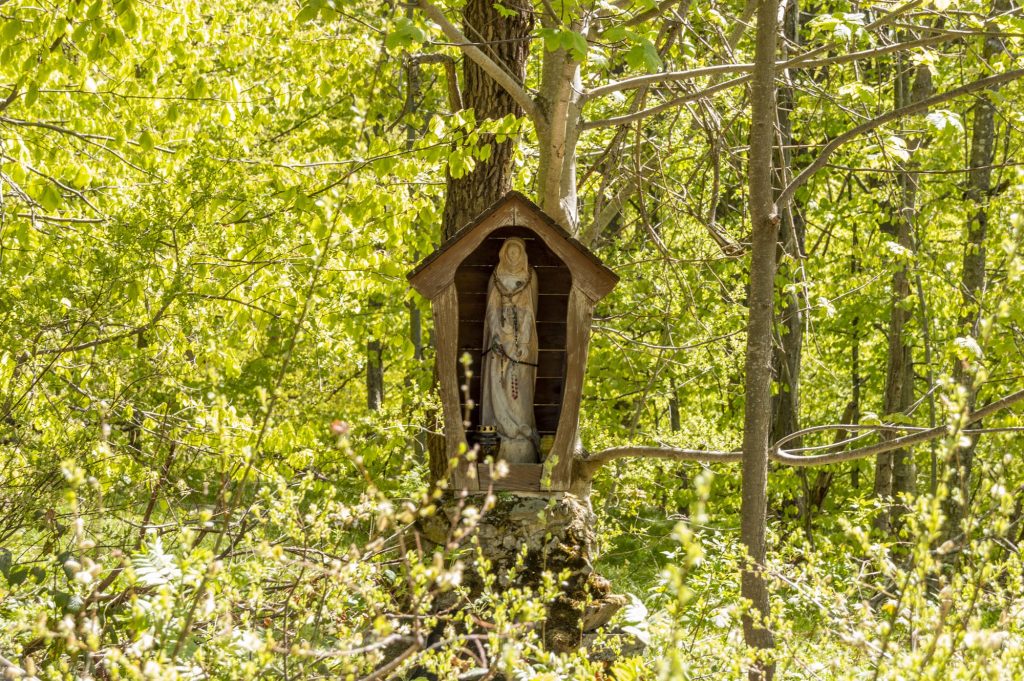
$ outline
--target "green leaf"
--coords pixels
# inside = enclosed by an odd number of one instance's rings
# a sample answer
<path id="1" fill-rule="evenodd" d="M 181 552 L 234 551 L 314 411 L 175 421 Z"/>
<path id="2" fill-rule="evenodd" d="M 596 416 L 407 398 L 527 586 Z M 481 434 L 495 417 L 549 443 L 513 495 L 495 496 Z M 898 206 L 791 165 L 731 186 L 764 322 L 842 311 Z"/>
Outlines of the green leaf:
<path id="1" fill-rule="evenodd" d="M 405 17 L 401 17 L 396 23 L 396 27 L 385 39 L 385 45 L 387 49 L 392 50 L 407 48 L 415 44 L 423 43 L 426 39 L 426 35 L 423 30 L 416 25 L 413 21 Z"/>
<path id="2" fill-rule="evenodd" d="M 91 179 L 91 173 L 88 167 L 84 165 L 79 165 L 75 171 L 75 175 L 69 182 L 76 188 L 80 189 L 86 187 L 89 183 Z"/>
<path id="3" fill-rule="evenodd" d="M 125 31 L 129 33 L 134 33 L 137 29 L 139 25 L 138 17 L 133 10 L 129 9 L 118 16 L 118 22 Z"/>
<path id="4" fill-rule="evenodd" d="M 81 22 L 75 27 L 71 37 L 73 42 L 78 43 L 84 42 L 88 35 L 90 30 L 90 24 L 87 22 Z"/>
<path id="5" fill-rule="evenodd" d="M 603 37 L 606 41 L 613 42 L 618 42 L 624 40 L 631 35 L 631 32 L 622 25 L 616 25 L 603 32 Z"/>
<path id="6" fill-rule="evenodd" d="M 559 33 L 559 47 L 567 51 L 572 56 L 575 61 L 582 62 L 586 59 L 588 49 L 588 45 L 585 37 L 580 33 L 569 30 L 564 30 Z"/>
<path id="7" fill-rule="evenodd" d="M 539 37 L 543 38 L 545 50 L 553 52 L 560 49 L 560 31 L 552 28 L 542 28 L 537 31 Z"/>
<path id="8" fill-rule="evenodd" d="M 632 47 L 627 53 L 625 58 L 628 65 L 636 69 L 643 69 L 650 73 L 655 73 L 661 70 L 662 66 L 662 61 L 653 43 L 648 40 L 644 41 Z"/>
<path id="9" fill-rule="evenodd" d="M 34 80 L 28 83 L 24 100 L 25 107 L 30 107 L 37 101 L 39 92 L 38 83 Z"/>
<path id="10" fill-rule="evenodd" d="M 6 576 L 9 586 L 16 586 L 21 584 L 26 580 L 29 575 L 29 571 L 28 568 L 21 566 L 11 568 Z"/>
<path id="11" fill-rule="evenodd" d="M 305 6 L 304 6 L 295 19 L 299 23 L 306 23 L 315 19 L 319 12 L 319 5 L 310 4 Z"/>
<path id="12" fill-rule="evenodd" d="M 40 203 L 47 212 L 52 212 L 59 208 L 62 202 L 62 195 L 56 186 L 49 182 L 47 182 L 40 197 Z"/>
<path id="13" fill-rule="evenodd" d="M 4 24 L 0 32 L 0 39 L 8 43 L 13 41 L 21 31 L 22 22 L 17 19 L 12 19 Z"/>

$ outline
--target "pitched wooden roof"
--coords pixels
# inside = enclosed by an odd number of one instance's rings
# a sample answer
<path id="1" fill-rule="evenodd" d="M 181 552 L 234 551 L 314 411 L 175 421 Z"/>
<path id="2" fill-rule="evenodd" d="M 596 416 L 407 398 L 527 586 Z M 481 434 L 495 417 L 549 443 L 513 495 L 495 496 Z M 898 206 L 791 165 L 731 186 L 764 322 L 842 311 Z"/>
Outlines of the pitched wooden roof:
<path id="1" fill-rule="evenodd" d="M 595 302 L 608 295 L 620 278 L 582 244 L 565 231 L 557 222 L 521 193 L 511 191 L 462 228 L 422 261 L 407 277 L 411 285 L 425 297 L 432 299 L 454 280 L 455 271 L 464 259 L 478 247 L 490 232 L 501 227 L 515 225 L 531 228 L 566 265 L 572 274 L 574 284 Z"/>

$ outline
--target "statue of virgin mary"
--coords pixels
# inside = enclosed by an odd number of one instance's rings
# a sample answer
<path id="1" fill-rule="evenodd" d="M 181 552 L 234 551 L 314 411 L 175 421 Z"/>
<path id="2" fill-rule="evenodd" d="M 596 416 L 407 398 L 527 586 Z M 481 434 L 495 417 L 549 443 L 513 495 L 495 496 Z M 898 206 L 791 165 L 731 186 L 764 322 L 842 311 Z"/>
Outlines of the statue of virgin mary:
<path id="1" fill-rule="evenodd" d="M 499 252 L 499 261 L 489 280 L 484 328 L 481 425 L 495 427 L 500 438 L 499 458 L 511 463 L 538 463 L 538 437 L 533 407 L 538 355 L 538 344 L 536 330 L 536 315 L 538 300 L 538 282 L 535 270 L 529 266 L 524 241 L 518 238 L 508 238 Z"/>

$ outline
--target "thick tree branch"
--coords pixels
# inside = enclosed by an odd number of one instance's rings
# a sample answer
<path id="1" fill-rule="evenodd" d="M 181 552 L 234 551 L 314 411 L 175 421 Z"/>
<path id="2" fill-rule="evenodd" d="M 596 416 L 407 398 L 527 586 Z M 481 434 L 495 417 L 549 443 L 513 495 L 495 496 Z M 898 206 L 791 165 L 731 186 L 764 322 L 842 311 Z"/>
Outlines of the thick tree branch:
<path id="1" fill-rule="evenodd" d="M 792 198 L 797 190 L 802 186 L 818 171 L 826 165 L 829 159 L 839 147 L 861 135 L 900 118 L 922 112 L 936 105 L 976 91 L 986 89 L 1024 77 L 1024 69 L 1016 69 L 987 77 L 891 111 L 855 127 L 831 140 L 814 160 L 804 168 L 782 192 L 777 200 L 778 205 L 783 205 Z"/>
<path id="2" fill-rule="evenodd" d="M 666 459 L 676 461 L 696 461 L 710 463 L 730 463 L 739 462 L 742 458 L 742 452 L 735 451 L 694 450 L 690 449 L 660 447 L 624 446 L 605 449 L 592 455 L 580 463 L 586 471 L 595 471 L 603 465 L 617 459 L 626 458 L 651 458 Z"/>
<path id="3" fill-rule="evenodd" d="M 419 0 L 419 7 L 424 14 L 439 26 L 448 39 L 457 45 L 467 58 L 471 59 L 492 78 L 516 101 L 530 119 L 536 124 L 540 123 L 543 119 L 540 109 L 522 85 L 515 80 L 510 74 L 475 45 L 453 24 L 449 21 L 442 11 L 427 0 Z"/>

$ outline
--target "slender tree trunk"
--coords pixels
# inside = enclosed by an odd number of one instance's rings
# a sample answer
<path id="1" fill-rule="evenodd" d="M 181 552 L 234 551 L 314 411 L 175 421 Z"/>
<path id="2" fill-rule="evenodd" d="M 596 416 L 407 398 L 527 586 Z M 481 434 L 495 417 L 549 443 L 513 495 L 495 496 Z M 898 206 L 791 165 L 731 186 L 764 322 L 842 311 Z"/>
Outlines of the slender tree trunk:
<path id="1" fill-rule="evenodd" d="M 851 353 L 850 357 L 852 404 L 852 424 L 859 424 L 861 399 L 860 350 L 860 319 L 858 315 L 851 322 Z M 854 278 L 861 270 L 859 255 L 859 243 L 857 227 L 855 223 L 852 227 L 850 264 L 850 273 Z M 851 472 L 851 485 L 853 489 L 860 489 L 860 469 L 859 462 L 855 461 L 852 465 Z"/>
<path id="2" fill-rule="evenodd" d="M 978 97 L 975 105 L 969 165 L 970 169 L 967 196 L 973 212 L 966 227 L 966 239 L 961 282 L 962 304 L 960 326 L 964 334 L 977 338 L 981 316 L 981 301 L 986 285 L 986 241 L 988 221 L 988 202 L 991 195 L 992 165 L 994 161 L 995 106 L 989 93 L 983 91 Z M 950 535 L 958 534 L 970 500 L 970 485 L 977 439 L 973 439 L 971 444 L 954 450 L 948 462 L 950 478 L 950 495 L 946 501 L 944 510 L 948 521 L 947 530 Z M 973 411 L 976 401 L 976 389 L 973 369 L 969 362 L 958 361 L 953 368 L 953 378 L 967 391 L 966 410 Z M 991 34 L 985 40 L 983 55 L 986 62 L 1004 50 L 999 35 Z M 1008 9 L 1007 0 L 993 0 L 990 15 Z"/>
<path id="3" fill-rule="evenodd" d="M 772 439 L 777 440 L 799 429 L 800 393 L 800 376 L 803 333 L 802 296 L 796 291 L 782 292 L 783 306 L 780 313 L 779 342 L 774 360 L 775 374 L 780 388 L 773 398 L 773 422 Z M 780 183 L 785 186 L 792 163 L 792 147 L 793 143 L 791 114 L 795 104 L 794 91 L 787 75 L 786 84 L 778 90 L 778 113 L 780 145 L 778 151 L 780 166 Z M 798 263 L 804 250 L 805 225 L 799 205 L 782 209 L 782 252 L 794 263 Z M 797 0 L 788 0 L 784 23 L 784 36 L 788 44 L 799 44 L 798 25 L 799 8 Z M 800 441 L 792 441 L 789 446 L 800 447 Z"/>
<path id="4" fill-rule="evenodd" d="M 773 419 L 771 440 L 776 441 L 798 430 L 800 421 L 800 383 L 803 329 L 803 308 L 806 302 L 799 290 L 780 290 L 779 294 L 783 302 L 778 325 L 778 342 L 773 360 L 773 371 L 778 387 L 772 398 Z M 790 71 L 785 71 L 782 79 L 785 84 L 778 89 L 778 104 L 777 108 L 779 145 L 777 150 L 779 190 L 785 186 L 791 178 L 793 140 L 791 115 L 795 105 L 795 97 Z M 789 277 L 779 277 L 782 286 L 799 281 L 800 263 L 804 250 L 805 226 L 800 205 L 795 201 L 790 205 L 781 207 L 782 244 L 781 255 L 792 270 Z M 786 0 L 783 28 L 784 39 L 779 58 L 784 61 L 789 55 L 789 46 L 799 46 L 799 0 Z M 807 470 L 799 468 L 796 473 L 800 478 L 803 491 L 798 507 L 806 531 L 810 536 L 810 493 Z M 794 448 L 803 447 L 802 437 L 789 442 L 788 446 Z"/>
<path id="5" fill-rule="evenodd" d="M 379 411 L 383 404 L 383 368 L 381 344 L 379 340 L 372 340 L 367 343 L 367 370 L 366 374 L 367 392 L 367 406 L 370 411 Z"/>
<path id="6" fill-rule="evenodd" d="M 909 266 L 905 264 L 893 276 L 888 337 L 888 360 L 883 410 L 887 414 L 901 414 L 909 408 L 914 399 L 913 378 L 912 344 L 904 330 L 912 317 L 912 311 L 907 306 L 912 294 Z M 874 492 L 876 496 L 889 500 L 902 494 L 913 494 L 916 490 L 916 469 L 911 451 L 901 449 L 879 457 L 876 463 Z M 900 247 L 911 253 L 915 251 L 913 226 L 917 210 L 916 203 L 918 176 L 912 168 L 914 162 L 910 159 L 897 175 L 898 201 L 894 202 L 894 210 L 890 222 Z M 901 55 L 897 60 L 897 74 L 895 83 L 894 106 L 902 107 L 930 96 L 932 89 L 931 73 L 927 65 L 919 65 L 911 85 L 912 68 Z M 886 508 L 876 518 L 876 526 L 886 532 L 893 529 L 893 515 L 899 515 Z M 918 139 L 911 142 L 910 154 L 914 153 L 922 140 Z"/>
<path id="7" fill-rule="evenodd" d="M 384 396 L 384 380 L 382 344 L 379 339 L 374 338 L 367 341 L 366 350 L 366 376 L 367 406 L 370 411 L 377 411 L 382 408 Z M 369 301 L 368 309 L 375 314 L 382 306 L 380 299 L 374 298 Z"/>
<path id="8" fill-rule="evenodd" d="M 745 399 L 742 476 L 741 538 L 748 555 L 741 579 L 742 596 L 751 603 L 751 609 L 742 617 L 746 644 L 768 655 L 775 644 L 769 621 L 770 614 L 768 586 L 764 571 L 766 552 L 767 473 L 771 412 L 773 301 L 779 221 L 773 197 L 773 151 L 775 112 L 775 65 L 778 0 L 761 0 L 758 10 L 756 48 L 751 95 L 752 106 L 749 151 L 749 195 L 752 235 L 749 306 L 745 360 Z M 749 679 L 757 681 L 766 681 L 774 676 L 774 664 L 765 656 L 749 670 Z"/>
<path id="9" fill-rule="evenodd" d="M 583 90 L 580 65 L 566 49 L 544 52 L 541 87 L 539 102 L 546 118 L 537 128 L 539 145 L 538 192 L 539 205 L 571 234 L 578 230 L 578 204 L 576 180 L 576 146 L 578 142 Z M 589 28 L 588 17 L 573 22 L 572 30 L 586 34 Z"/>

